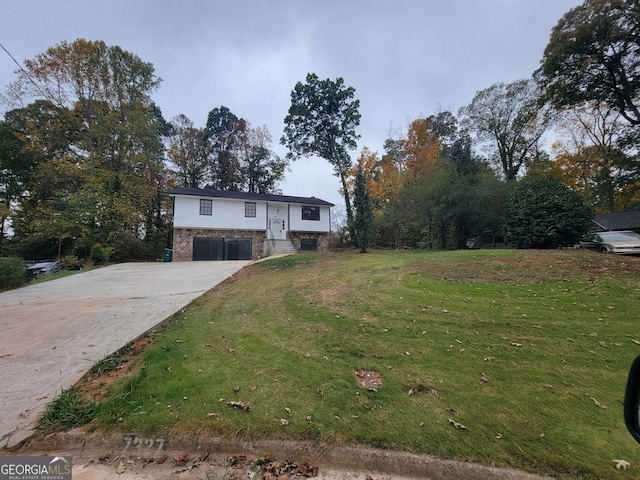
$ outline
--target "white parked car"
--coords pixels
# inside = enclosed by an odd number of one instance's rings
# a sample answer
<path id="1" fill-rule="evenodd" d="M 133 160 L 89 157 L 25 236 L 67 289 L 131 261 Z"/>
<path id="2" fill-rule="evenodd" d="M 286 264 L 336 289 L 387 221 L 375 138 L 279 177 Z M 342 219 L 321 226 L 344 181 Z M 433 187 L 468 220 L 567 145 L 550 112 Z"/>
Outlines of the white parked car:
<path id="1" fill-rule="evenodd" d="M 632 231 L 605 231 L 591 234 L 579 243 L 579 247 L 593 249 L 604 253 L 608 253 L 632 255 L 640 255 L 640 235 Z"/>

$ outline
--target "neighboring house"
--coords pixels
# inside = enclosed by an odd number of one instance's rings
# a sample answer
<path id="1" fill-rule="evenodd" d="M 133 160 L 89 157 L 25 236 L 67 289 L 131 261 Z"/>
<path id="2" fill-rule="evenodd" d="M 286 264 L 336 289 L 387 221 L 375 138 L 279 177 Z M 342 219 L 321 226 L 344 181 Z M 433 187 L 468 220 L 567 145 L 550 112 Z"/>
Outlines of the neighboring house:
<path id="1" fill-rule="evenodd" d="M 632 211 L 596 214 L 593 220 L 596 226 L 596 231 L 610 231 L 631 230 L 640 233 L 640 210 L 630 210 Z"/>
<path id="2" fill-rule="evenodd" d="M 328 234 L 330 230 L 330 209 L 333 204 L 314 197 L 297 197 L 179 187 L 168 193 L 173 199 L 173 261 L 208 260 L 247 260 L 261 258 L 278 252 L 291 253 L 298 251 L 326 251 L 328 247 Z"/>

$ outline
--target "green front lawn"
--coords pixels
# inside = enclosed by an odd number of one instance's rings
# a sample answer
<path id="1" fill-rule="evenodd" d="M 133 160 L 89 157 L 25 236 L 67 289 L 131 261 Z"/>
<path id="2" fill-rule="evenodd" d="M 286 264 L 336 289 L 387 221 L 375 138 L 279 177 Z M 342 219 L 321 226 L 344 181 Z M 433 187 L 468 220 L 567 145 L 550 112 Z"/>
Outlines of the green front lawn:
<path id="1" fill-rule="evenodd" d="M 130 365 L 131 375 L 111 385 L 111 398 L 102 401 L 98 416 L 89 426 L 93 429 L 115 429 L 143 434 L 198 434 L 303 440 L 336 444 L 357 444 L 408 451 L 571 478 L 639 478 L 640 449 L 625 429 L 621 408 L 628 369 L 634 358 L 640 354 L 640 259 L 615 257 L 582 251 L 503 251 L 393 252 L 362 254 L 299 255 L 271 260 L 248 267 L 233 281 L 220 285 L 176 315 L 174 320 L 153 336 L 153 342 Z M 631 462 L 630 470 L 616 470 L 615 458 Z M 358 379 L 378 379 L 382 385 L 358 386 Z"/>

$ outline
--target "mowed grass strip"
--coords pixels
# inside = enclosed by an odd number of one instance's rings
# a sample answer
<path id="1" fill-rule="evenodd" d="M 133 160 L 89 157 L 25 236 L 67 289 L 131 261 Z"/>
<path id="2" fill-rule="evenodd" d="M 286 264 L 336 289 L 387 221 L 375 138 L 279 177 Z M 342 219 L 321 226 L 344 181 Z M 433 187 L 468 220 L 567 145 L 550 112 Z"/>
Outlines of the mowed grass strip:
<path id="1" fill-rule="evenodd" d="M 395 252 L 360 254 L 295 255 L 248 266 L 234 281 L 221 284 L 175 316 L 131 366 L 131 375 L 115 384 L 92 428 L 113 428 L 145 434 L 187 434 L 299 440 L 335 444 L 356 444 L 408 451 L 570 478 L 639 478 L 640 449 L 625 429 L 621 406 L 630 362 L 640 353 L 640 259 L 616 257 L 582 251 L 503 251 Z M 358 386 L 366 371 L 378 376 L 382 386 Z M 617 458 L 631 462 L 630 470 L 616 470 Z"/>

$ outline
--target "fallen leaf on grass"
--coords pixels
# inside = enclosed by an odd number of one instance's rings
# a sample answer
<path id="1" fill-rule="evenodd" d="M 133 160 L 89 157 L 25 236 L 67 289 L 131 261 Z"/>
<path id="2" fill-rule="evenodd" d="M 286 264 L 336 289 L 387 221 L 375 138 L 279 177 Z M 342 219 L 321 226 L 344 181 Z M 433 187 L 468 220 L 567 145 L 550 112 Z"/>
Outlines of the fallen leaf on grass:
<path id="1" fill-rule="evenodd" d="M 220 415 L 219 413 L 208 413 L 206 416 L 206 418 L 217 417 L 221 416 Z"/>
<path id="2" fill-rule="evenodd" d="M 523 345 L 519 343 L 511 343 L 512 346 L 516 347 L 520 347 Z"/>
<path id="3" fill-rule="evenodd" d="M 244 402 L 240 402 L 232 401 L 233 402 L 229 402 L 226 404 L 230 407 L 239 409 L 246 412 L 250 412 L 252 410 L 250 405 Z"/>
<path id="4" fill-rule="evenodd" d="M 453 425 L 455 427 L 459 429 L 464 430 L 466 429 L 466 426 L 462 425 L 462 424 L 457 422 L 450 418 L 449 421 L 449 423 Z"/>
<path id="5" fill-rule="evenodd" d="M 487 376 L 483 375 L 480 378 L 481 381 L 484 382 L 489 382 L 489 380 Z"/>
<path id="6" fill-rule="evenodd" d="M 255 391 L 257 387 L 255 386 L 257 385 L 252 385 L 249 387 L 249 391 Z"/>
<path id="7" fill-rule="evenodd" d="M 285 419 L 281 418 L 280 417 L 279 422 L 281 426 L 285 426 L 289 424 L 289 421 Z"/>
<path id="8" fill-rule="evenodd" d="M 600 403 L 598 400 L 592 397 L 591 399 L 592 399 L 595 405 L 599 408 L 604 409 L 606 409 L 609 408 L 601 404 Z"/>
<path id="9" fill-rule="evenodd" d="M 617 460 L 611 460 L 616 463 L 616 469 L 623 469 L 625 470 L 629 468 L 630 467 L 630 463 L 628 461 L 616 459 Z"/>
<path id="10" fill-rule="evenodd" d="M 632 340 L 632 342 L 638 345 L 640 345 L 640 341 L 636 340 Z"/>

